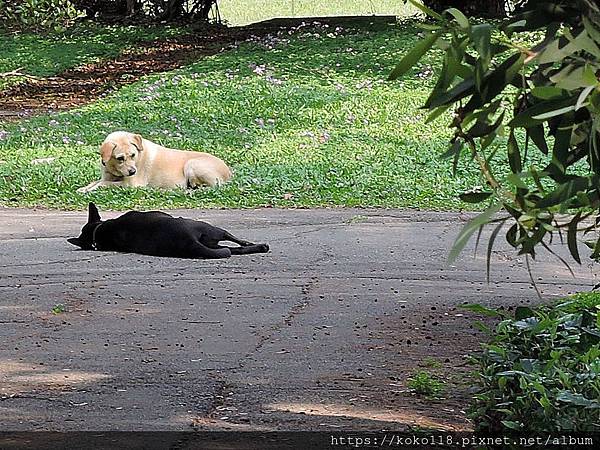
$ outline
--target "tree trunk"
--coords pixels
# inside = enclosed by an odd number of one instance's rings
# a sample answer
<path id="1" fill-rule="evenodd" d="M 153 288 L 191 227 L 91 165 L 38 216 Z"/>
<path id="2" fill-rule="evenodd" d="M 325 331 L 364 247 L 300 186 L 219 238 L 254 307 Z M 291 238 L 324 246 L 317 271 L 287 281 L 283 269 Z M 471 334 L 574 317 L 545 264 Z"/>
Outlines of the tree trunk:
<path id="1" fill-rule="evenodd" d="M 165 10 L 161 18 L 163 20 L 171 21 L 177 18 L 182 17 L 184 12 L 183 8 L 185 0 L 170 0 L 165 8 Z"/>
<path id="2" fill-rule="evenodd" d="M 203 0 L 200 8 L 198 14 L 200 19 L 208 21 L 209 17 L 209 14 L 214 3 L 215 5 L 217 0 Z"/>

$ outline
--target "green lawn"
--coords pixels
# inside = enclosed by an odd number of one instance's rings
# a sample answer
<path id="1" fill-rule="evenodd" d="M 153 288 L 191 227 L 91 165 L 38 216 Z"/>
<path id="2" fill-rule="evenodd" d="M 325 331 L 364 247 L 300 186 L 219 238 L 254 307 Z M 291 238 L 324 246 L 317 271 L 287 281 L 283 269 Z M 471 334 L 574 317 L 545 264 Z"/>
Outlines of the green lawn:
<path id="1" fill-rule="evenodd" d="M 303 29 L 290 36 L 286 33 L 276 42 L 242 44 L 240 48 L 211 57 L 175 72 L 150 76 L 84 108 L 52 116 L 41 116 L 20 123 L 0 126 L 0 203 L 8 206 L 39 205 L 59 208 L 82 208 L 92 199 L 104 209 L 194 207 L 317 206 L 332 205 L 454 209 L 466 206 L 455 197 L 461 190 L 482 184 L 476 172 L 459 168 L 458 178 L 451 177 L 451 164 L 437 157 L 445 149 L 449 134 L 444 118 L 426 126 L 420 107 L 434 81 L 428 66 L 419 66 L 400 82 L 384 81 L 396 61 L 416 42 L 418 30 L 408 23 L 378 31 L 354 31 L 325 28 L 314 30 Z M 120 129 L 135 131 L 156 142 L 176 148 L 209 151 L 223 158 L 236 171 L 232 182 L 220 188 L 193 191 L 140 189 L 107 189 L 88 194 L 77 194 L 76 189 L 99 177 L 98 146 L 109 132 Z M 31 164 L 33 159 L 56 158 L 51 163 Z"/>
<path id="2" fill-rule="evenodd" d="M 279 17 L 308 17 L 350 15 L 395 15 L 400 17 L 411 15 L 419 10 L 406 4 L 401 0 L 374 0 L 370 1 L 352 0 L 334 0 L 323 2 L 317 2 L 309 0 L 273 0 L 269 1 L 259 0 L 219 0 L 219 9 L 223 20 L 232 25 L 242 25 Z"/>
<path id="3" fill-rule="evenodd" d="M 169 27 L 100 26 L 89 23 L 85 23 L 61 33 L 50 32 L 46 34 L 26 33 L 12 33 L 0 34 L 0 72 L 7 72 L 22 68 L 22 73 L 42 77 L 51 76 L 73 67 L 115 57 L 138 42 L 162 38 L 181 33 L 184 29 Z M 0 78 L 0 91 L 19 80 L 15 78 Z"/>

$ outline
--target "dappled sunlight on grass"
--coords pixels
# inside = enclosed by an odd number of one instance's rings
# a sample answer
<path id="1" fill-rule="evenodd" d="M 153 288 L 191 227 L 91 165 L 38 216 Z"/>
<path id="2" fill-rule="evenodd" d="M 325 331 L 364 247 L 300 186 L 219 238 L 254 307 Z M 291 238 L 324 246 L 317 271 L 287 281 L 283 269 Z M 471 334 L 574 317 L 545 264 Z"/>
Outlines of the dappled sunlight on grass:
<path id="1" fill-rule="evenodd" d="M 149 76 L 83 108 L 49 117 L 43 116 L 3 128 L 0 157 L 0 203 L 7 205 L 43 205 L 55 207 L 82 208 L 92 199 L 103 208 L 310 206 L 320 205 L 455 208 L 462 206 L 455 195 L 480 182 L 476 171 L 465 171 L 461 164 L 457 178 L 452 178 L 450 164 L 437 159 L 446 147 L 449 133 L 440 123 L 424 124 L 424 114 L 419 110 L 433 81 L 427 60 L 399 82 L 384 81 L 397 60 L 417 39 L 418 29 L 408 23 L 378 31 L 359 31 L 323 27 L 300 27 L 293 32 L 241 44 L 239 49 L 213 56 L 174 72 Z M 224 159 L 236 172 L 232 182 L 217 189 L 182 190 L 130 189 L 100 190 L 86 196 L 74 191 L 99 176 L 98 146 L 109 132 L 121 129 L 141 133 L 144 137 L 168 147 L 208 151 Z M 33 158 L 56 157 L 48 164 L 31 165 Z"/>
<path id="2" fill-rule="evenodd" d="M 51 76 L 69 68 L 118 56 L 123 51 L 140 41 L 161 38 L 182 33 L 184 29 L 165 27 L 107 26 L 96 25 L 91 23 L 77 26 L 62 33 L 51 32 L 47 34 L 31 33 L 12 33 L 0 34 L 0 72 L 6 72 L 21 68 L 23 73 L 40 77 Z M 5 88 L 10 83 L 14 83 L 16 78 L 0 79 L 0 89 Z"/>
<path id="3" fill-rule="evenodd" d="M 256 0 L 219 0 L 219 7 L 222 18 L 232 25 L 242 25 L 278 17 L 305 17 L 351 15 L 391 15 L 406 16 L 414 13 L 417 9 L 399 0 L 387 0 L 372 2 L 368 2 L 357 0 L 332 0 L 325 2 L 317 2 L 309 0 L 271 0 L 267 2 Z"/>

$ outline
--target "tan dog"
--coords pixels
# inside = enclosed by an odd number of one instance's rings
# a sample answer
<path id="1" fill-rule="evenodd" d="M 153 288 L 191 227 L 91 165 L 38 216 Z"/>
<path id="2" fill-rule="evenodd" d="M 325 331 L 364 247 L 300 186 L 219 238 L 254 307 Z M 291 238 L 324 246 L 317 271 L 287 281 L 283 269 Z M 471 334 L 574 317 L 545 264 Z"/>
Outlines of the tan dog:
<path id="1" fill-rule="evenodd" d="M 140 135 L 122 131 L 117 131 L 108 135 L 100 148 L 100 153 L 102 161 L 102 179 L 79 189 L 78 192 L 89 192 L 104 186 L 128 186 L 133 187 L 150 186 L 166 188 L 182 187 L 187 188 L 193 188 L 203 185 L 214 186 L 219 185 L 229 180 L 232 174 L 228 166 L 220 159 L 208 153 L 178 150 L 166 148 L 143 138 Z"/>

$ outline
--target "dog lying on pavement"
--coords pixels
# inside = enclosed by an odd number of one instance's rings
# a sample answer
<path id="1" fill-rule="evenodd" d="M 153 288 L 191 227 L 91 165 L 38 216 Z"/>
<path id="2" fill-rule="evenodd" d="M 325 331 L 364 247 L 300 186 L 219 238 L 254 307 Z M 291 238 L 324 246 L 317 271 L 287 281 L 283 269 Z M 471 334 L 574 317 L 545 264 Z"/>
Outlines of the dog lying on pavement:
<path id="1" fill-rule="evenodd" d="M 66 239 L 68 242 L 85 250 L 114 251 L 157 256 L 200 259 L 207 258 L 227 258 L 233 255 L 264 253 L 269 251 L 268 244 L 256 244 L 239 239 L 225 230 L 201 221 L 174 217 L 168 214 L 156 211 L 148 212 L 131 211 L 117 218 L 102 221 L 95 203 L 89 203 L 88 220 L 84 226 L 79 237 Z M 219 241 L 232 241 L 240 247 L 219 246 Z"/>
<path id="2" fill-rule="evenodd" d="M 102 174 L 101 179 L 79 189 L 78 192 L 83 193 L 90 192 L 104 186 L 128 186 L 133 187 L 150 186 L 166 188 L 195 188 L 202 185 L 217 186 L 229 180 L 232 175 L 230 168 L 221 159 L 208 153 L 170 149 L 157 144 L 143 138 L 139 135 L 123 131 L 112 132 L 107 136 L 100 148 Z"/>

